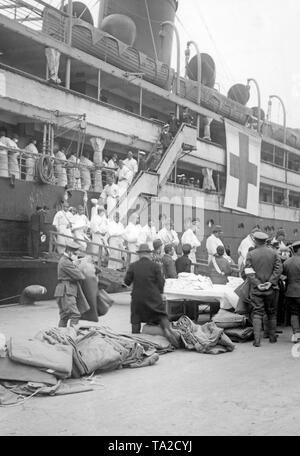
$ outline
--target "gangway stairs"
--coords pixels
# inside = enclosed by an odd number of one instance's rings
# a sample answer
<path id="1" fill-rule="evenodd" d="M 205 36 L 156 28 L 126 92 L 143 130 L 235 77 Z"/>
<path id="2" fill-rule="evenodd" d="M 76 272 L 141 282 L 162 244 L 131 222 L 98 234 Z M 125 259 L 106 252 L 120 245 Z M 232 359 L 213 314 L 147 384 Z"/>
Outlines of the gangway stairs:
<path id="1" fill-rule="evenodd" d="M 120 218 L 123 220 L 127 217 L 129 212 L 134 206 L 140 196 L 151 197 L 158 197 L 159 191 L 167 181 L 177 161 L 182 156 L 183 152 L 188 153 L 187 151 L 197 150 L 197 129 L 193 126 L 182 124 L 170 145 L 159 162 L 154 171 L 140 171 L 126 193 L 121 198 L 116 208 L 120 214 Z"/>

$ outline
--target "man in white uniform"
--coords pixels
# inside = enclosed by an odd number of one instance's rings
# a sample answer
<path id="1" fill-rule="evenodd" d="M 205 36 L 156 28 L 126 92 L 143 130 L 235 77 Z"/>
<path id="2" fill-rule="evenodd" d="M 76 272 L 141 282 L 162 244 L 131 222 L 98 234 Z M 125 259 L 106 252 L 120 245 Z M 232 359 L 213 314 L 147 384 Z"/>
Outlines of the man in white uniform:
<path id="1" fill-rule="evenodd" d="M 124 234 L 124 238 L 127 243 L 127 245 L 129 252 L 132 252 L 131 258 L 131 262 L 134 262 L 138 260 L 138 255 L 134 254 L 138 250 L 139 244 L 139 240 L 141 236 L 141 227 L 138 223 L 138 214 L 135 213 L 130 216 L 128 225 L 126 226 Z"/>
<path id="2" fill-rule="evenodd" d="M 104 188 L 100 196 L 103 203 L 107 205 L 107 214 L 109 219 L 112 219 L 114 214 L 113 213 L 116 207 L 118 201 L 119 195 L 119 189 L 118 185 L 114 183 L 112 176 L 108 176 L 107 179 L 107 184 Z"/>
<path id="3" fill-rule="evenodd" d="M 175 251 L 179 244 L 179 240 L 178 236 L 176 232 L 172 227 L 173 227 L 173 223 L 170 219 L 166 218 L 163 222 L 163 224 L 162 228 L 158 233 L 158 238 L 162 241 L 163 245 L 162 247 L 162 251 L 164 251 L 164 247 L 167 245 L 172 244 L 174 251 L 172 257 L 174 261 L 177 259 L 177 255 Z"/>
<path id="4" fill-rule="evenodd" d="M 142 229 L 145 235 L 145 242 L 147 242 L 150 250 L 153 250 L 153 241 L 157 239 L 158 237 L 157 231 L 155 225 L 153 224 L 155 223 L 150 220 Z"/>
<path id="5" fill-rule="evenodd" d="M 69 203 L 65 202 L 62 209 L 55 214 L 52 224 L 54 225 L 58 233 L 62 235 L 71 236 L 72 238 L 72 227 L 73 217 L 69 210 Z M 57 235 L 57 243 L 61 245 L 57 245 L 57 251 L 59 254 L 63 254 L 65 250 L 66 243 L 70 241 L 70 239 L 63 236 Z"/>
<path id="6" fill-rule="evenodd" d="M 238 248 L 238 256 L 239 254 L 238 263 L 239 269 L 241 272 L 241 269 L 245 266 L 246 260 L 247 255 L 250 247 L 255 247 L 255 241 L 254 243 L 253 232 L 257 232 L 257 228 L 254 228 L 248 236 L 242 240 Z"/>
<path id="7" fill-rule="evenodd" d="M 82 189 L 87 191 L 91 189 L 92 184 L 91 171 L 93 170 L 94 166 L 93 162 L 86 157 L 84 153 L 80 159 L 80 167 L 81 187 Z"/>
<path id="8" fill-rule="evenodd" d="M 26 181 L 33 181 L 35 176 L 35 164 L 39 153 L 37 147 L 36 148 L 37 141 L 35 138 L 31 138 L 28 145 L 25 147 L 25 151 L 29 152 L 29 155 L 27 155 L 25 161 L 25 165 Z"/>
<path id="9" fill-rule="evenodd" d="M 125 193 L 127 192 L 129 186 L 132 181 L 132 171 L 123 164 L 125 163 L 121 160 L 119 160 L 119 168 L 117 172 L 119 191 L 120 197 Z"/>
<path id="10" fill-rule="evenodd" d="M 129 150 L 127 157 L 124 161 L 124 165 L 131 170 L 132 174 L 132 181 L 138 170 L 138 165 L 137 160 L 133 158 L 133 153 L 130 151 Z"/>
<path id="11" fill-rule="evenodd" d="M 191 248 L 191 253 L 190 251 L 189 257 L 192 262 L 192 263 L 196 263 L 196 250 L 200 245 L 200 243 L 195 233 L 197 228 L 196 224 L 192 224 L 192 221 L 189 217 L 185 222 L 185 231 L 182 236 L 181 241 L 182 245 L 186 244 L 190 244 Z M 192 272 L 194 272 L 192 266 Z"/>
<path id="12" fill-rule="evenodd" d="M 217 225 L 216 225 L 213 230 L 212 234 L 208 237 L 206 243 L 206 247 L 208 254 L 208 263 L 209 263 L 217 252 L 217 247 L 221 245 L 225 249 L 224 245 L 220 238 L 220 236 L 223 232 L 221 226 Z M 224 258 L 228 259 L 231 257 L 229 257 L 225 254 L 224 253 Z M 230 262 L 232 261 L 230 258 Z"/>
<path id="13" fill-rule="evenodd" d="M 6 148 L 1 149 L 1 146 L 0 148 L 0 176 L 3 177 L 7 177 L 9 176 L 8 167 L 8 153 Z M 6 131 L 3 129 L 1 130 L 0 131 L 0 146 L 3 145 L 4 146 L 9 147 L 9 139 L 6 135 Z"/>
<path id="14" fill-rule="evenodd" d="M 19 154 L 19 152 L 8 151 L 8 169 L 9 175 L 14 175 L 16 179 L 20 179 L 20 172 L 18 160 Z M 17 143 L 19 139 L 17 134 L 15 132 L 12 136 L 12 139 L 8 138 L 7 138 L 10 149 L 17 149 L 18 147 Z"/>
<path id="15" fill-rule="evenodd" d="M 118 166 L 118 159 L 117 154 L 113 154 L 112 158 L 110 158 L 107 162 L 107 167 L 112 168 L 116 170 L 117 170 Z"/>
<path id="16" fill-rule="evenodd" d="M 77 243 L 81 245 L 81 250 L 86 250 L 87 243 L 85 242 L 79 242 L 82 241 L 89 241 L 89 239 L 87 235 L 88 230 L 90 226 L 90 223 L 87 217 L 84 212 L 84 208 L 82 205 L 78 206 L 78 210 L 77 214 L 73 216 L 72 231 L 72 232 Z"/>
<path id="17" fill-rule="evenodd" d="M 54 143 L 53 153 L 55 154 L 54 169 L 56 180 L 56 184 L 59 186 L 65 187 L 68 183 L 66 166 L 67 162 L 66 156 L 64 152 L 64 148 L 61 149 L 58 143 Z"/>
<path id="18" fill-rule="evenodd" d="M 108 221 L 106 216 L 104 206 L 98 206 L 97 210 L 97 214 L 92 217 L 91 221 L 90 226 L 92 237 L 92 242 L 98 245 L 91 245 L 91 253 L 98 258 L 99 250 L 99 245 L 103 245 L 105 246 L 107 245 L 107 241 Z"/>
<path id="19" fill-rule="evenodd" d="M 124 249 L 124 231 L 125 233 L 124 225 L 120 221 L 120 217 L 118 211 L 114 215 L 113 220 L 110 220 L 108 224 L 108 242 L 109 246 L 120 249 Z M 110 258 L 108 264 L 108 268 L 116 270 L 122 268 L 122 262 L 117 260 L 122 260 L 122 252 L 114 250 L 110 250 Z"/>
<path id="20" fill-rule="evenodd" d="M 69 188 L 80 189 L 81 189 L 81 185 L 80 172 L 79 168 L 80 160 L 76 158 L 76 154 L 72 152 L 68 159 L 68 164 L 69 162 L 70 166 L 68 166 L 68 184 Z"/>

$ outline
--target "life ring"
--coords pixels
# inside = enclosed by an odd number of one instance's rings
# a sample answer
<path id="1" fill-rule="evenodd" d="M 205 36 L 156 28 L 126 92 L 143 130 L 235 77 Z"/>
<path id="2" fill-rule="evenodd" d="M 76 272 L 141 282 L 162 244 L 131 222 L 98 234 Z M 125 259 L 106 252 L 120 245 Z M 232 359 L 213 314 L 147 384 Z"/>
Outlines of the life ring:
<path id="1" fill-rule="evenodd" d="M 36 179 L 41 183 L 47 184 L 55 182 L 54 181 L 53 163 L 51 157 L 48 155 L 42 155 L 36 162 Z"/>

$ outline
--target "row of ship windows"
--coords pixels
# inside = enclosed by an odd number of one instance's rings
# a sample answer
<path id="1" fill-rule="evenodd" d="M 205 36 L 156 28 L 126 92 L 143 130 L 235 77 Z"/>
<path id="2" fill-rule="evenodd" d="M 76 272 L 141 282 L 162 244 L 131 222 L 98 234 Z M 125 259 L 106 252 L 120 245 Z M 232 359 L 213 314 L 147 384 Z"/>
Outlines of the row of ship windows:
<path id="1" fill-rule="evenodd" d="M 265 184 L 260 184 L 260 202 L 277 205 L 283 205 L 287 207 L 296 208 L 300 208 L 300 192 L 293 191 L 286 189 Z"/>
<path id="2" fill-rule="evenodd" d="M 261 155 L 261 160 L 264 162 L 270 163 L 276 166 L 282 167 L 295 172 L 300 172 L 300 155 L 287 151 L 277 146 L 264 142 L 263 141 Z"/>

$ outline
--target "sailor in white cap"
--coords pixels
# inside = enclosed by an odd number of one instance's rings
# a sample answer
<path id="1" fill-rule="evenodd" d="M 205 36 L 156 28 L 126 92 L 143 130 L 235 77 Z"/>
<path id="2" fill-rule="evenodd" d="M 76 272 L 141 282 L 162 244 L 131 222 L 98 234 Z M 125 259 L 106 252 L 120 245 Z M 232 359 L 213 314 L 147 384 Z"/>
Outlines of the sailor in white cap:
<path id="1" fill-rule="evenodd" d="M 90 226 L 92 237 L 92 242 L 96 244 L 91 246 L 91 253 L 98 257 L 99 249 L 99 245 L 103 245 L 107 246 L 107 241 L 108 221 L 106 215 L 104 206 L 97 206 L 97 214 L 92 217 L 91 221 Z"/>
<path id="2" fill-rule="evenodd" d="M 285 261 L 283 265 L 283 275 L 287 276 L 286 282 L 287 288 L 285 293 L 286 301 L 291 313 L 291 324 L 293 333 L 291 341 L 295 343 L 300 342 L 300 241 L 297 241 L 292 244 L 292 247 L 294 254 L 293 256 Z"/>
<path id="3" fill-rule="evenodd" d="M 119 191 L 119 195 L 120 197 L 125 193 L 127 192 L 128 188 L 131 183 L 133 178 L 133 174 L 131 170 L 125 165 L 123 160 L 119 160 L 119 168 L 117 172 L 118 183 Z"/>
<path id="4" fill-rule="evenodd" d="M 67 327 L 68 322 L 70 319 L 70 325 L 75 326 L 78 322 L 80 318 L 80 313 L 77 307 L 77 297 L 78 281 L 86 278 L 73 261 L 77 258 L 76 254 L 80 247 L 77 243 L 69 239 L 66 243 L 65 251 L 58 264 L 58 283 L 55 290 L 54 297 L 56 298 L 59 309 L 60 320 L 58 326 L 61 327 Z"/>
<path id="5" fill-rule="evenodd" d="M 139 222 L 139 217 L 137 213 L 133 213 L 129 218 L 129 221 L 127 226 L 126 227 L 123 235 L 124 239 L 127 243 L 127 247 L 128 251 L 132 253 L 131 256 L 131 262 L 135 262 L 138 258 L 136 254 L 135 253 L 137 250 L 139 245 L 139 241 L 141 237 L 141 225 L 137 222 Z"/>
<path id="6" fill-rule="evenodd" d="M 101 199 L 107 206 L 107 214 L 108 218 L 112 220 L 114 215 L 114 211 L 117 205 L 118 200 L 119 196 L 119 185 L 115 184 L 113 179 L 111 175 L 107 175 L 107 183 L 103 190 L 101 194 Z"/>
<path id="7" fill-rule="evenodd" d="M 279 256 L 275 250 L 266 246 L 266 242 L 268 238 L 268 234 L 258 231 L 252 234 L 255 242 L 256 248 L 248 253 L 246 260 L 245 273 L 250 282 L 250 298 L 252 306 L 252 321 L 254 333 L 254 341 L 253 346 L 260 347 L 262 325 L 264 314 L 268 316 L 268 328 L 269 340 L 272 344 L 277 341 L 276 336 L 276 332 L 277 318 L 276 314 L 277 310 L 277 298 L 278 281 L 282 272 L 282 264 Z"/>
<path id="8" fill-rule="evenodd" d="M 138 164 L 137 160 L 133 157 L 133 155 L 132 151 L 129 151 L 127 155 L 127 157 L 124 161 L 124 165 L 131 170 L 133 178 L 135 176 L 138 171 Z"/>
<path id="9" fill-rule="evenodd" d="M 83 241 L 88 241 L 90 240 L 87 235 L 88 230 L 90 226 L 90 223 L 86 215 L 85 216 L 84 207 L 81 205 L 78 206 L 78 211 L 73 217 L 72 228 L 72 232 L 76 241 L 80 244 L 82 250 L 86 250 L 87 243 Z"/>
<path id="10" fill-rule="evenodd" d="M 57 243 L 60 245 L 57 245 L 57 251 L 59 254 L 63 254 L 65 250 L 66 241 L 73 235 L 71 231 L 72 227 L 73 215 L 69 211 L 69 206 L 68 202 L 64 202 L 63 205 L 62 210 L 58 211 L 55 215 L 52 224 L 56 229 L 59 234 L 57 237 Z"/>

